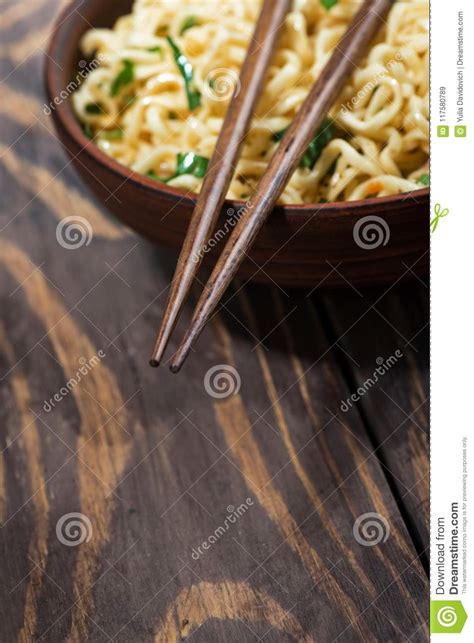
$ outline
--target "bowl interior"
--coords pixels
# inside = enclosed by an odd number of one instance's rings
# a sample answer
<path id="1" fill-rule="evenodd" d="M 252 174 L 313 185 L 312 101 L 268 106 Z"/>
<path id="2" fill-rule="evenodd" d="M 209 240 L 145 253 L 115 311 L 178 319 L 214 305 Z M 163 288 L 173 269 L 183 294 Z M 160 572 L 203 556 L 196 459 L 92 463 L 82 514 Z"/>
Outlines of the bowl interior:
<path id="1" fill-rule="evenodd" d="M 84 58 L 79 46 L 80 39 L 92 26 L 98 28 L 110 28 L 120 16 L 130 13 L 134 0 L 74 0 L 66 8 L 58 20 L 49 48 L 46 71 L 48 92 L 51 101 L 67 92 L 67 86 L 84 64 Z M 86 137 L 73 111 L 72 102 L 69 97 L 54 107 L 55 114 L 69 134 L 99 162 L 108 166 L 110 170 L 123 176 L 124 180 L 130 181 L 136 185 L 153 190 L 158 194 L 182 199 L 184 191 L 154 181 L 123 166 L 104 153 Z M 423 205 L 427 203 L 429 192 L 429 187 L 408 193 L 349 202 L 351 211 L 360 214 L 374 212 L 380 207 L 387 208 L 401 204 L 408 198 L 414 198 Z M 339 215 L 339 210 L 347 211 L 347 201 L 323 204 L 301 204 L 285 206 L 278 206 L 274 209 L 287 216 L 304 214 L 313 215 L 316 208 L 320 217 Z M 228 206 L 241 207 L 244 202 L 235 200 Z M 195 200 L 195 195 L 187 195 L 183 197 Z"/>

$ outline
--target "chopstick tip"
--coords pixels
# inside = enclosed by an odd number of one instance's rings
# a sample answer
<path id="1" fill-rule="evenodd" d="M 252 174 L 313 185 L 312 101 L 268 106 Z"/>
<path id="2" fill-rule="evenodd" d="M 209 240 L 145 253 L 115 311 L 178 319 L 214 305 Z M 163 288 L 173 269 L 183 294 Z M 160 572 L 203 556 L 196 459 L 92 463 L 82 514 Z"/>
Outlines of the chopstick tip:
<path id="1" fill-rule="evenodd" d="M 191 346 L 192 341 L 190 339 L 190 335 L 188 334 L 183 341 L 178 350 L 175 354 L 170 365 L 170 369 L 172 373 L 177 374 L 181 370 L 183 365 L 188 357 Z"/>
<path id="2" fill-rule="evenodd" d="M 158 337 L 156 344 L 149 361 L 151 368 L 158 368 L 161 364 L 166 347 L 169 336 L 169 333 L 165 335 L 162 328 Z"/>

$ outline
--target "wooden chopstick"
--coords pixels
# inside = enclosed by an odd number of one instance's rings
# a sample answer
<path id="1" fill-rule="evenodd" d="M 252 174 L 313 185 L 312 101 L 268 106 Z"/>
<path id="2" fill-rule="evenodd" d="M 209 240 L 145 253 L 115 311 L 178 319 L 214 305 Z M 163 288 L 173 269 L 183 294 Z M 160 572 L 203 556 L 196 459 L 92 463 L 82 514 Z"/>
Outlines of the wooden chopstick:
<path id="1" fill-rule="evenodd" d="M 174 372 L 179 372 L 191 348 L 215 309 L 264 223 L 297 167 L 309 144 L 342 90 L 346 79 L 356 68 L 385 19 L 395 0 L 365 0 L 329 60 L 273 156 L 251 199 L 247 204 L 222 253 L 208 281 L 198 302 L 189 328 L 169 368 Z"/>
<path id="2" fill-rule="evenodd" d="M 183 304 L 198 270 L 210 235 L 216 224 L 235 170 L 237 160 L 254 112 L 255 105 L 260 95 L 280 31 L 291 5 L 291 0 L 264 0 L 258 21 L 229 107 L 196 205 L 178 262 L 170 290 L 162 323 L 150 363 L 154 368 L 159 365 Z"/>

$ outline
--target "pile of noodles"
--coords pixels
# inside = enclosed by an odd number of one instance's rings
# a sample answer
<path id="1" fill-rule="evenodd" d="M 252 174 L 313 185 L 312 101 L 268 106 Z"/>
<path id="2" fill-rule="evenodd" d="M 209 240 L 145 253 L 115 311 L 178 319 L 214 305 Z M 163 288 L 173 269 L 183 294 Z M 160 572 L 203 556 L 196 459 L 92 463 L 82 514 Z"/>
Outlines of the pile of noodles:
<path id="1" fill-rule="evenodd" d="M 167 181 L 168 185 L 199 193 L 203 172 L 177 173 L 177 155 L 191 153 L 210 159 L 262 4 L 256 0 L 135 0 L 131 14 L 121 17 L 111 30 L 98 29 L 87 32 L 81 44 L 85 56 L 97 63 L 74 94 L 74 106 L 79 119 L 100 148 L 121 163 L 137 171 Z M 429 145 L 429 0 L 399 0 L 392 8 L 385 25 L 359 69 L 355 71 L 329 116 L 330 133 L 313 167 L 299 167 L 280 200 L 288 204 L 351 200 L 396 194 L 418 189 L 429 183 L 428 165 Z M 338 0 L 327 10 L 324 0 L 294 0 L 292 10 L 286 18 L 279 44 L 229 191 L 229 198 L 248 199 L 278 144 L 278 135 L 288 127 L 361 3 L 353 0 Z M 199 105 L 191 109 L 183 77 L 167 35 L 187 59 L 193 72 L 193 90 L 199 95 Z"/>

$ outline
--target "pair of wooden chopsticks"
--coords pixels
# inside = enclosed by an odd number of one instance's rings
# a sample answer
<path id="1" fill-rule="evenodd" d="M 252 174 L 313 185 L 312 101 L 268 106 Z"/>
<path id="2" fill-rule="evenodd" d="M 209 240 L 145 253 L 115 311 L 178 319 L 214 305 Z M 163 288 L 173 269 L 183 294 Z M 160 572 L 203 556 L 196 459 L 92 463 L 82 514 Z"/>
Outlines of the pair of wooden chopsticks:
<path id="1" fill-rule="evenodd" d="M 189 328 L 171 364 L 171 370 L 178 373 L 193 344 L 202 331 L 274 206 L 300 162 L 307 148 L 342 90 L 347 78 L 357 67 L 395 0 L 365 0 L 332 55 L 285 135 L 270 162 L 253 195 L 240 213 L 239 219 L 199 299 Z M 241 73 L 240 90 L 236 88 L 203 185 L 180 256 L 170 292 L 164 317 L 150 364 L 155 367 L 159 365 L 181 309 L 197 271 L 211 232 L 215 226 L 225 198 L 239 153 L 251 119 L 280 30 L 290 6 L 290 0 L 265 0 L 253 38 Z"/>

